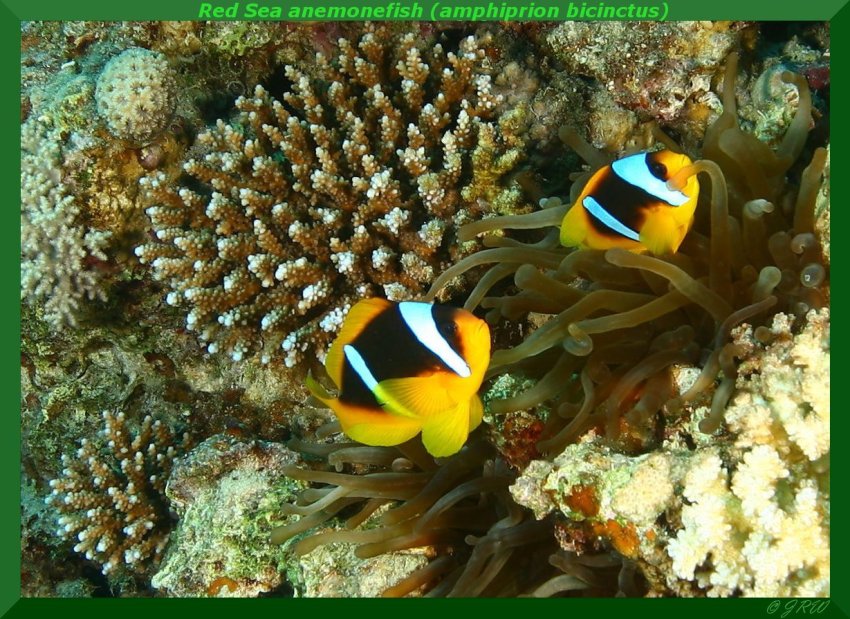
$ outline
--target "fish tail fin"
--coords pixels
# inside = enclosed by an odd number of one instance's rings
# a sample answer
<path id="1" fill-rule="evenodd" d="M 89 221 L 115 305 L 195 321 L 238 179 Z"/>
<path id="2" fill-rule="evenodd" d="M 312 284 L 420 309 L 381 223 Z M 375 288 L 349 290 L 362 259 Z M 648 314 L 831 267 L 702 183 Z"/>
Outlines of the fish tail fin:
<path id="1" fill-rule="evenodd" d="M 421 424 L 419 420 L 396 416 L 383 412 L 364 409 L 344 403 L 334 396 L 308 373 L 306 384 L 313 397 L 332 410 L 340 422 L 344 433 L 354 440 L 367 445 L 380 446 L 387 446 L 400 444 L 414 437 L 421 429 Z"/>
<path id="2" fill-rule="evenodd" d="M 561 223 L 560 230 L 560 243 L 565 247 L 575 247 L 580 246 L 584 243 L 586 235 L 586 223 L 582 205 L 577 200 L 568 211 Z"/>
<path id="3" fill-rule="evenodd" d="M 305 383 L 312 396 L 330 408 L 331 406 L 330 402 L 334 401 L 336 398 L 328 392 L 326 388 L 315 379 L 309 371 Z"/>
<path id="4" fill-rule="evenodd" d="M 459 451 L 467 439 L 470 429 L 471 413 L 470 409 L 472 405 L 471 401 L 467 400 L 438 414 L 432 415 L 425 419 L 422 429 L 422 439 L 427 451 L 435 457 L 442 457 L 449 456 Z"/>

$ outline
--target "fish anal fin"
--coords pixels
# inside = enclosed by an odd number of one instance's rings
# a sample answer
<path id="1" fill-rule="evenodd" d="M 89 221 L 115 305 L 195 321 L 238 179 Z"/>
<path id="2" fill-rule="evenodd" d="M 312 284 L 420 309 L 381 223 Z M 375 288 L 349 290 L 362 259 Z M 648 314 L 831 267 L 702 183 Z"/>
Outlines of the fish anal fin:
<path id="1" fill-rule="evenodd" d="M 478 394 L 474 394 L 471 399 L 469 406 L 469 432 L 471 432 L 479 426 L 483 417 L 483 404 Z"/>
<path id="2" fill-rule="evenodd" d="M 325 362 L 325 366 L 330 377 L 338 387 L 341 386 L 344 360 L 344 347 L 356 338 L 376 316 L 393 304 L 383 298 L 370 298 L 359 301 L 349 310 L 339 334 L 328 351 Z"/>
<path id="3" fill-rule="evenodd" d="M 470 429 L 470 401 L 465 401 L 457 404 L 453 407 L 438 414 L 425 419 L 422 430 L 422 439 L 427 452 L 436 457 L 446 457 L 458 452 L 467 440 Z"/>
<path id="4" fill-rule="evenodd" d="M 353 422 L 352 415 L 346 415 L 348 422 L 343 421 L 343 416 L 338 414 L 345 434 L 355 441 L 372 446 L 393 446 L 406 442 L 418 434 L 421 429 L 421 421 L 408 418 L 389 415 L 385 413 L 371 413 L 382 417 L 378 419 L 371 419 Z"/>

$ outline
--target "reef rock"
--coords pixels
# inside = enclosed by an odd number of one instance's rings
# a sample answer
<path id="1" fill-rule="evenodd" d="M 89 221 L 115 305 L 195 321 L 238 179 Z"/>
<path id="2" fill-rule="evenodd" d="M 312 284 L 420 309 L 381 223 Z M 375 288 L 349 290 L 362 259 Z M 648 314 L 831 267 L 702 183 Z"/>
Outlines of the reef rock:
<path id="1" fill-rule="evenodd" d="M 245 442 L 228 435 L 216 435 L 203 442 L 185 458 L 177 462 L 167 485 L 166 493 L 180 518 L 160 570 L 152 579 L 153 586 L 172 596 L 252 597 L 279 587 L 284 581 L 286 554 L 283 548 L 269 544 L 270 521 L 279 505 L 293 496 L 299 482 L 280 483 L 284 478 L 282 467 L 299 461 L 299 457 L 282 445 L 258 441 Z"/>

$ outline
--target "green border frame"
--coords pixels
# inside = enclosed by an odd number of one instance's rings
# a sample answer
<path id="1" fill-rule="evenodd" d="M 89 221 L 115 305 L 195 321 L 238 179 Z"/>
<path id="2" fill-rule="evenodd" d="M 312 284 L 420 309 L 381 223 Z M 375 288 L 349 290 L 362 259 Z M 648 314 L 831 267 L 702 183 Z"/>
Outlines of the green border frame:
<path id="1" fill-rule="evenodd" d="M 0 536 L 3 552 L 0 561 L 0 616 L 9 618 L 84 613 L 89 617 L 106 617 L 120 612 L 124 617 L 148 617 L 152 611 L 166 615 L 230 613 L 241 610 L 275 612 L 285 606 L 287 612 L 331 613 L 342 611 L 351 613 L 392 612 L 404 606 L 404 613 L 465 612 L 487 615 L 529 612 L 528 605 L 533 604 L 534 612 L 572 613 L 591 612 L 649 612 L 661 616 L 679 617 L 683 612 L 713 615 L 797 617 L 801 616 L 846 617 L 850 615 L 850 597 L 842 584 L 848 573 L 842 559 L 847 536 L 840 524 L 833 528 L 832 556 L 836 558 L 836 589 L 829 605 L 819 613 L 804 605 L 805 600 L 779 600 L 780 608 L 770 611 L 771 600 L 628 600 L 580 599 L 558 600 L 406 600 L 348 600 L 258 599 L 254 600 L 102 599 L 70 600 L 20 598 L 20 520 L 19 501 L 0 501 Z M 637 0 L 634 5 L 653 5 L 668 9 L 667 20 L 704 19 L 831 21 L 832 51 L 839 60 L 831 65 L 831 110 L 840 110 L 849 103 L 845 63 L 850 56 L 850 8 L 845 0 L 816 0 L 792 3 L 785 0 L 715 0 L 709 4 L 692 0 Z M 0 66 L 10 75 L 19 75 L 20 21 L 68 19 L 83 20 L 195 20 L 201 0 L 145 0 L 121 3 L 105 0 L 0 0 Z M 12 498 L 20 495 L 20 412 L 16 405 L 3 423 L 7 430 L 0 437 L 0 482 Z M 4 329 L 0 330 L 2 360 L 8 376 L 12 376 L 13 354 L 20 349 L 20 311 L 17 302 L 3 309 Z M 848 186 L 842 171 L 849 169 L 847 151 L 832 149 L 832 168 L 841 171 L 831 189 L 834 201 L 847 205 Z M 11 222 L 9 228 L 0 228 L 0 249 L 11 261 L 20 256 L 20 238 Z M 0 100 L 7 121 L 2 124 L 12 145 L 18 143 L 18 131 L 12 127 L 16 100 L 4 96 Z M 839 112 L 831 115 L 831 134 L 844 141 L 850 120 Z M 326 0 L 256 0 L 260 5 L 285 7 L 324 4 Z M 846 495 L 839 491 L 831 503 L 836 522 L 843 523 L 846 511 Z M 14 173 L 19 164 L 7 164 L 0 169 L 8 187 L 16 187 L 18 180 Z M 390 0 L 333 0 L 336 6 L 384 5 Z M 847 456 L 841 448 L 835 452 L 836 471 L 846 470 Z M 570 0 L 533 0 L 537 7 L 566 6 Z M 845 263 L 841 242 L 832 248 L 832 264 Z M 532 0 L 493 0 L 495 5 L 529 6 Z M 839 207 L 832 220 L 838 230 L 843 229 L 844 213 Z M 453 0 L 453 6 L 476 6 L 483 2 L 470 0 Z M 841 286 L 837 295 L 833 292 L 832 305 L 844 306 Z M 832 431 L 848 426 L 839 411 Z M 572 0 L 576 4 L 601 5 L 602 0 Z M 628 4 L 622 0 L 603 0 L 607 7 Z M 435 0 L 417 0 L 427 12 Z M 20 384 L 10 386 L 10 392 L 19 394 Z M 221 5 L 229 5 L 235 0 L 219 0 Z M 839 338 L 844 338 L 839 324 Z"/>
<path id="2" fill-rule="evenodd" d="M 690 0 L 558 0 L 491 0 L 493 5 L 550 7 L 557 6 L 562 8 L 561 16 L 565 18 L 564 8 L 569 4 L 594 6 L 602 4 L 609 6 L 654 6 L 659 8 L 668 20 L 699 20 L 703 19 L 811 21 L 831 20 L 848 0 L 811 0 L 807 2 L 788 0 L 714 0 L 709 3 Z M 74 2 L 59 0 L 2 0 L 2 4 L 18 19 L 41 20 L 71 19 L 78 20 L 198 20 L 198 7 L 203 0 L 149 0 L 133 2 L 111 2 L 107 0 L 78 0 Z M 280 6 L 286 9 L 291 7 L 331 5 L 345 7 L 386 6 L 391 0 L 206 0 L 215 5 L 229 6 L 238 1 L 243 6 L 250 2 L 269 7 Z M 474 7 L 486 4 L 487 0 L 417 0 L 424 10 L 426 19 L 430 14 L 430 8 L 439 1 L 441 6 Z M 413 0 L 400 0 L 404 4 L 412 4 Z"/>

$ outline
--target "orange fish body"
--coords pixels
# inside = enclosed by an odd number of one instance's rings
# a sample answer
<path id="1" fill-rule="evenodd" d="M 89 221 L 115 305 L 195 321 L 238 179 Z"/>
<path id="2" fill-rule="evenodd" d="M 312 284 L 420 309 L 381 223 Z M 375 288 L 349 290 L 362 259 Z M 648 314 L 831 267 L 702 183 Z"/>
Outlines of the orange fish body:
<path id="1" fill-rule="evenodd" d="M 486 323 L 464 310 L 447 306 L 415 302 L 393 303 L 382 298 L 360 300 L 350 311 L 337 338 L 329 349 L 324 366 L 339 391 L 335 397 L 309 376 L 306 383 L 313 395 L 334 411 L 345 433 L 354 440 L 368 445 L 385 446 L 401 444 L 421 432 L 425 448 L 436 457 L 448 456 L 460 450 L 470 432 L 481 423 L 483 406 L 477 393 L 490 360 L 490 334 Z"/>
<path id="2" fill-rule="evenodd" d="M 648 252 L 658 255 L 675 253 L 692 225 L 699 192 L 699 187 L 696 175 L 690 176 L 681 192 L 668 188 L 666 182 L 681 169 L 693 163 L 687 156 L 666 150 L 628 156 L 598 170 L 590 179 L 562 221 L 560 235 L 561 245 L 591 249 L 606 249 L 618 247 L 637 252 Z"/>

